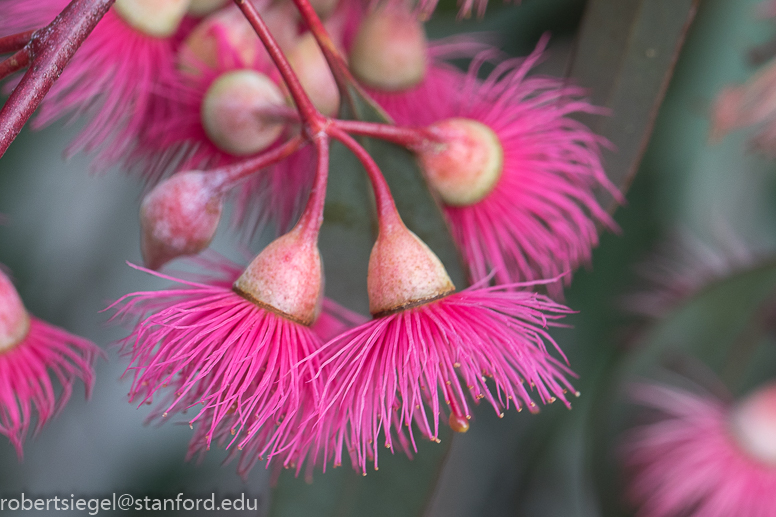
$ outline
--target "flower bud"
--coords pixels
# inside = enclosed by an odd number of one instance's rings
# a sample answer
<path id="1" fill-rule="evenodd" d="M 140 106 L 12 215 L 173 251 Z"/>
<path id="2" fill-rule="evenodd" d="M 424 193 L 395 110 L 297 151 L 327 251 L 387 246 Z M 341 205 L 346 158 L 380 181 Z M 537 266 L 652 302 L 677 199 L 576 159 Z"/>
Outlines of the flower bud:
<path id="1" fill-rule="evenodd" d="M 503 149 L 498 137 L 492 129 L 478 121 L 462 118 L 452 118 L 435 123 L 429 127 L 430 131 L 442 141 L 438 144 L 428 144 L 417 151 L 421 166 L 430 185 L 448 206 L 466 206 L 478 202 L 490 193 L 500 178 L 503 168 Z"/>
<path id="2" fill-rule="evenodd" d="M 237 68 L 247 67 L 255 63 L 259 55 L 264 52 L 263 47 L 254 30 L 239 9 L 234 8 L 221 10 L 207 17 L 196 26 L 183 42 L 182 49 L 185 49 L 199 61 L 211 69 L 217 69 L 220 62 L 227 58 L 238 62 L 229 64 Z M 197 72 L 191 67 L 186 65 L 184 57 L 181 64 L 181 68 L 188 72 Z"/>
<path id="3" fill-rule="evenodd" d="M 179 256 L 197 254 L 208 246 L 216 231 L 221 215 L 223 203 L 222 195 L 216 190 L 216 182 L 208 173 L 199 171 L 190 171 L 176 174 L 154 188 L 143 200 L 140 211 L 141 229 L 141 250 L 144 262 L 149 269 L 157 269 L 169 261 Z"/>
<path id="4" fill-rule="evenodd" d="M 245 156 L 254 154 L 266 148 L 278 138 L 284 129 L 284 124 L 273 119 L 272 110 L 285 105 L 281 90 L 265 75 L 252 70 L 236 70 L 222 75 L 214 81 L 206 93 L 201 110 L 202 124 L 209 138 L 219 149 L 236 156 Z"/>
<path id="5" fill-rule="evenodd" d="M 301 228 L 297 227 L 290 232 L 275 240 L 254 259 L 234 284 L 234 290 L 242 296 L 260 306 L 268 308 L 304 325 L 311 325 L 320 313 L 323 290 L 323 273 L 321 257 L 316 241 L 307 237 Z"/>
<path id="6" fill-rule="evenodd" d="M 225 6 L 230 0 L 191 0 L 188 10 L 189 14 L 196 17 L 203 17 Z"/>
<path id="7" fill-rule="evenodd" d="M 733 410 L 731 414 L 731 428 L 734 436 L 740 447 L 754 459 L 776 468 L 776 384 L 772 384 L 743 399 Z"/>
<path id="8" fill-rule="evenodd" d="M 357 78 L 368 86 L 387 91 L 396 91 L 409 89 L 422 81 L 425 75 L 427 63 L 427 43 L 422 23 L 411 13 L 388 7 L 372 11 L 363 21 L 357 33 L 351 50 L 349 63 L 352 71 Z"/>
<path id="9" fill-rule="evenodd" d="M 0 353 L 10 349 L 21 342 L 26 336 L 30 328 L 30 318 L 17 292 L 9 278 L 0 269 Z"/>
<path id="10" fill-rule="evenodd" d="M 316 108 L 323 114 L 327 116 L 334 116 L 338 113 L 340 104 L 340 93 L 333 75 L 324 56 L 313 35 L 308 32 L 299 38 L 295 46 L 287 53 L 287 57 L 305 91 Z"/>
<path id="11" fill-rule="evenodd" d="M 442 263 L 432 250 L 402 223 L 382 226 L 370 256 L 367 280 L 371 314 L 377 315 L 398 310 L 441 297 L 454 291 L 455 288 Z"/>
<path id="12" fill-rule="evenodd" d="M 115 12 L 128 24 L 134 28 L 150 36 L 162 38 L 170 36 L 175 33 L 182 19 L 189 7 L 190 0 L 116 0 L 114 6 Z"/>

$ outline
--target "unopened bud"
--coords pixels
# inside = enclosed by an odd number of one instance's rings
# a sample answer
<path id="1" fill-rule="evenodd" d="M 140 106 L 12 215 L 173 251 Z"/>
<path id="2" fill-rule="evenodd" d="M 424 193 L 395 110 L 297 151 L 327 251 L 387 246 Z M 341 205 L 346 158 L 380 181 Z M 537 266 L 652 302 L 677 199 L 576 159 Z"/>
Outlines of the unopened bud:
<path id="1" fill-rule="evenodd" d="M 381 228 L 370 256 L 367 282 L 371 313 L 376 315 L 394 311 L 435 299 L 453 292 L 455 288 L 442 263 L 429 247 L 401 223 Z"/>
<path id="2" fill-rule="evenodd" d="M 295 46 L 287 53 L 287 57 L 305 91 L 316 108 L 325 115 L 332 116 L 337 115 L 340 104 L 340 93 L 333 75 L 323 54 L 314 37 L 311 33 L 306 33 L 300 38 Z"/>
<path id="3" fill-rule="evenodd" d="M 30 318 L 17 292 L 9 278 L 0 269 L 0 353 L 12 348 L 21 342 L 26 336 L 30 328 Z"/>
<path id="4" fill-rule="evenodd" d="M 322 263 L 317 243 L 297 227 L 274 241 L 255 258 L 234 284 L 234 291 L 260 306 L 271 309 L 302 324 L 311 325 L 315 320 L 320 312 L 323 290 L 323 274 Z"/>
<path id="5" fill-rule="evenodd" d="M 252 70 L 238 70 L 223 74 L 215 80 L 206 93 L 201 110 L 201 117 L 204 129 L 211 140 L 219 149 L 236 156 L 244 156 L 254 154 L 266 148 L 278 138 L 284 129 L 284 124 L 278 120 L 272 112 L 285 105 L 281 90 L 265 75 Z"/>
<path id="6" fill-rule="evenodd" d="M 188 12 L 193 16 L 198 17 L 202 17 L 216 11 L 227 4 L 230 0 L 191 0 Z"/>
<path id="7" fill-rule="evenodd" d="M 197 25 L 183 42 L 182 49 L 186 49 L 197 60 L 211 69 L 216 69 L 223 60 L 238 61 L 234 63 L 227 61 L 228 65 L 237 68 L 247 67 L 255 63 L 260 53 L 264 52 L 263 48 L 252 27 L 238 8 L 231 8 L 222 10 L 208 16 Z M 185 62 L 186 54 L 182 52 L 181 68 L 188 72 L 197 71 Z"/>
<path id="8" fill-rule="evenodd" d="M 499 138 L 491 128 L 475 120 L 460 118 L 454 118 L 441 121 L 430 126 L 430 131 L 441 140 L 440 144 L 428 144 L 417 151 L 422 168 L 430 185 L 440 196 L 446 204 L 454 206 L 465 206 L 478 202 L 491 192 L 501 176 L 503 168 L 503 150 Z"/>
<path id="9" fill-rule="evenodd" d="M 148 35 L 161 38 L 168 37 L 176 32 L 189 7 L 190 0 L 116 0 L 114 6 L 115 12 L 132 27 Z"/>
<path id="10" fill-rule="evenodd" d="M 363 21 L 357 32 L 350 54 L 350 67 L 355 76 L 365 84 L 386 91 L 397 91 L 409 89 L 422 81 L 425 75 L 427 63 L 427 43 L 422 23 L 413 14 L 390 7 L 373 10 Z"/>
<path id="11" fill-rule="evenodd" d="M 747 397 L 734 408 L 731 414 L 731 425 L 732 431 L 740 447 L 754 459 L 776 468 L 776 384 L 772 384 Z"/>
<path id="12" fill-rule="evenodd" d="M 157 269 L 169 261 L 180 256 L 197 254 L 209 245 L 216 231 L 221 215 L 223 202 L 222 195 L 215 190 L 215 183 L 208 173 L 199 171 L 190 171 L 176 174 L 153 189 L 143 200 L 140 211 L 141 229 L 141 250 L 146 267 Z"/>

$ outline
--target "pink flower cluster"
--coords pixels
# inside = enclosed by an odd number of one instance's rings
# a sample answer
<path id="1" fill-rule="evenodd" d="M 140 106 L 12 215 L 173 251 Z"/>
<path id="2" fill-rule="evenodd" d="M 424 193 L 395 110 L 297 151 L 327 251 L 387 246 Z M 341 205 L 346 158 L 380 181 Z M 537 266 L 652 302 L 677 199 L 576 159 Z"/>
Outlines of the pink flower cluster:
<path id="1" fill-rule="evenodd" d="M 217 229 L 224 203 L 232 201 L 235 225 L 248 235 L 272 222 L 278 237 L 243 269 L 222 259 L 197 262 L 209 272 L 196 282 L 143 270 L 180 284 L 168 290 L 131 293 L 113 305 L 121 319 L 135 323 L 122 348 L 129 360 L 130 401 L 157 404 L 151 418 L 164 418 L 193 408 L 190 457 L 208 449 L 213 442 L 241 451 L 238 470 L 245 473 L 261 458 L 298 470 L 341 463 L 344 450 L 357 471 L 378 463 L 378 445 L 413 453 L 417 435 L 438 442 L 440 420 L 459 433 L 468 430 L 472 404 L 484 399 L 501 415 L 508 407 L 536 412 L 537 402 L 570 404 L 572 369 L 547 329 L 571 311 L 540 291 L 560 299 L 573 269 L 589 263 L 600 227 L 617 228 L 595 199 L 598 188 L 621 198 L 603 171 L 601 150 L 608 143 L 573 118 L 578 113 L 602 114 L 585 100 L 584 91 L 561 80 L 529 74 L 547 46 L 547 37 L 524 59 L 500 60 L 496 51 L 473 39 L 430 45 L 418 14 L 433 8 L 427 1 L 416 7 L 397 0 L 368 7 L 362 0 L 289 3 L 258 0 L 237 5 L 161 0 L 151 9 L 139 0 L 118 0 L 72 60 L 43 106 L 38 125 L 69 114 L 86 114 L 90 120 L 73 147 L 96 153 L 96 167 L 130 163 L 150 185 L 140 210 L 144 262 L 152 269 L 207 248 Z M 378 229 L 367 280 L 371 319 L 356 315 L 324 298 L 323 268 L 317 242 L 323 218 L 331 139 L 340 142 L 360 159 L 374 192 Z M 414 151 L 429 188 L 440 203 L 473 285 L 459 290 L 434 252 L 404 225 L 381 170 L 352 134 L 383 138 Z M 1 30 L 11 32 L 42 26 L 63 7 L 62 0 L 45 0 L 38 9 L 21 0 L 5 0 Z M 369 95 L 396 125 L 336 119 L 349 90 Z M 465 56 L 473 61 L 467 73 L 449 65 L 444 58 Z M 496 67 L 485 79 L 479 71 L 486 60 Z"/>

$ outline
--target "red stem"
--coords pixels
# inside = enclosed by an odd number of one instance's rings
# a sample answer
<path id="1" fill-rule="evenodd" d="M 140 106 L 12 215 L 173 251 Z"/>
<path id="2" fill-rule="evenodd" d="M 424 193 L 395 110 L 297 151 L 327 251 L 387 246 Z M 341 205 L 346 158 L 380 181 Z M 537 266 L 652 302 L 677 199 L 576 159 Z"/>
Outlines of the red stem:
<path id="1" fill-rule="evenodd" d="M 308 0 L 293 0 L 302 18 L 315 38 L 325 57 L 340 87 L 345 84 L 354 84 L 355 82 L 345 60 L 341 55 L 337 47 L 331 38 L 321 20 Z"/>
<path id="2" fill-rule="evenodd" d="M 307 95 L 291 66 L 255 6 L 249 0 L 234 0 L 261 40 L 284 80 L 293 99 L 298 109 L 306 130 L 314 134 L 320 132 L 326 124 L 326 118 L 315 107 Z"/>
<path id="3" fill-rule="evenodd" d="M 35 32 L 34 30 L 32 30 L 23 32 L 2 37 L 0 37 L 0 54 L 2 54 L 19 51 L 27 45 L 31 40 Z"/>
<path id="4" fill-rule="evenodd" d="M 30 59 L 30 52 L 28 48 L 23 48 L 0 63 L 0 80 L 1 80 L 29 65 Z"/>
<path id="5" fill-rule="evenodd" d="M 342 143 L 357 157 L 364 167 L 367 173 L 374 192 L 378 217 L 378 223 L 381 229 L 387 225 L 402 224 L 393 198 L 386 180 L 375 161 L 363 147 L 350 136 L 342 130 L 335 126 L 330 126 L 328 130 L 329 135 Z"/>
<path id="6" fill-rule="evenodd" d="M 314 141 L 317 151 L 317 168 L 315 182 L 309 196 L 307 204 L 297 226 L 308 239 L 316 241 L 323 221 L 323 216 L 325 201 L 329 167 L 329 136 L 324 133 L 320 133 L 314 137 Z"/>
<path id="7" fill-rule="evenodd" d="M 28 46 L 32 56 L 31 65 L 0 111 L 0 157 L 4 155 L 7 149 L 19 133 L 26 122 L 40 103 L 73 55 L 108 10 L 115 0 L 73 0 L 51 24 L 37 32 Z"/>
<path id="8" fill-rule="evenodd" d="M 213 175 L 217 193 L 223 193 L 230 189 L 235 183 L 256 172 L 264 168 L 274 164 L 284 159 L 303 147 L 307 142 L 305 138 L 299 134 L 278 147 L 254 157 L 241 162 L 209 171 L 208 174 Z"/>
<path id="9" fill-rule="evenodd" d="M 382 139 L 412 149 L 416 149 L 425 145 L 431 142 L 436 143 L 440 141 L 431 132 L 424 128 L 416 127 L 403 127 L 386 124 L 351 120 L 332 120 L 332 125 L 348 133 Z"/>

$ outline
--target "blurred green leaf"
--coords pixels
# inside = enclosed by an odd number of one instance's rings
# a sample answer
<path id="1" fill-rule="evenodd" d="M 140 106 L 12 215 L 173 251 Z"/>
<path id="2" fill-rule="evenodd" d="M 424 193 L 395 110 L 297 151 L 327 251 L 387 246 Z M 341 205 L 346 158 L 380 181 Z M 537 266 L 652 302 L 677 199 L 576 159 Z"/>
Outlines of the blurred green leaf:
<path id="1" fill-rule="evenodd" d="M 610 117 L 582 117 L 594 132 L 607 138 L 616 146 L 616 151 L 606 153 L 606 171 L 612 182 L 624 192 L 628 190 L 648 144 L 657 114 L 664 97 L 687 32 L 701 0 L 590 0 L 586 9 L 569 73 L 573 81 L 591 90 L 591 98 L 594 104 L 612 109 Z M 599 202 L 613 210 L 617 205 L 609 194 L 602 191 L 599 195 Z"/>

